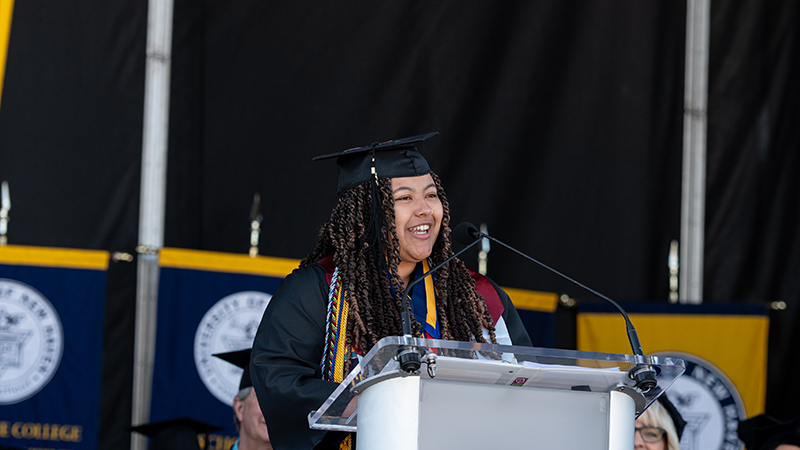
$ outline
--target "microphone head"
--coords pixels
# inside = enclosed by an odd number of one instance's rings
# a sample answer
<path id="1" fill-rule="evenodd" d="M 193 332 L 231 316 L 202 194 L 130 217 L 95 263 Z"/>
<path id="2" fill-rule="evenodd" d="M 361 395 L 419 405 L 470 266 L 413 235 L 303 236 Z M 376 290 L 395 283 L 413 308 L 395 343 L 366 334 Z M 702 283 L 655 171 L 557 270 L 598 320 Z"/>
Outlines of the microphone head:
<path id="1" fill-rule="evenodd" d="M 453 230 L 452 235 L 453 239 L 457 242 L 464 245 L 471 244 L 476 240 L 480 238 L 481 234 L 477 227 L 472 224 L 468 222 L 459 223 Z"/>

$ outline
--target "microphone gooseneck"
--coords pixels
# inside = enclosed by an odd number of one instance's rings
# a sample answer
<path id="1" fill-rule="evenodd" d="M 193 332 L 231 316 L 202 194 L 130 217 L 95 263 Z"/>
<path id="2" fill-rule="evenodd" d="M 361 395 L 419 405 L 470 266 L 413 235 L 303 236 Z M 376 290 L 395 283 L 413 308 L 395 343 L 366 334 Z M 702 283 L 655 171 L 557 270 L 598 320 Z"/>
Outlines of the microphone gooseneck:
<path id="1" fill-rule="evenodd" d="M 467 223 L 462 223 L 458 235 L 454 230 L 453 237 L 461 244 L 472 241 L 477 242 L 484 238 L 489 239 L 565 279 L 605 300 L 615 306 L 625 320 L 628 339 L 634 355 L 640 356 L 644 355 L 636 330 L 624 309 L 617 302 L 610 298 L 526 254 L 507 244 L 485 233 L 480 232 L 474 225 Z M 636 382 L 636 387 L 646 392 L 657 385 L 655 369 L 648 365 L 637 365 L 629 374 Z"/>
<path id="2" fill-rule="evenodd" d="M 475 238 L 465 247 L 429 270 L 419 277 L 411 281 L 405 289 L 403 293 L 403 308 L 401 315 L 404 336 L 407 338 L 412 338 L 411 316 L 409 298 L 409 293 L 414 286 L 425 278 L 451 261 L 479 242 L 480 238 Z M 398 352 L 398 359 L 401 365 L 401 369 L 408 373 L 416 372 L 420 366 L 419 354 L 412 346 L 404 346 Z M 469 231 L 469 227 L 475 228 L 470 224 L 465 222 L 459 224 L 453 229 L 452 234 L 459 243 L 465 243 L 460 239 L 468 238 L 471 234 Z"/>

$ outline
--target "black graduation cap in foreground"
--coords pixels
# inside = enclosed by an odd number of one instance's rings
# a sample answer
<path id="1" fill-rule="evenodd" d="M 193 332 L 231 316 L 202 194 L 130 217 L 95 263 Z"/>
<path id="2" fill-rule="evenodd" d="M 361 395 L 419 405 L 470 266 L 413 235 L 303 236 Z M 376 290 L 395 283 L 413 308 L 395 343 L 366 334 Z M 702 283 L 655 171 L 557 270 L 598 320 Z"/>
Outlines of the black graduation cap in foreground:
<path id="1" fill-rule="evenodd" d="M 666 393 L 662 393 L 658 398 L 658 400 L 667 411 L 671 418 L 676 429 L 677 437 L 680 442 L 684 429 L 687 424 L 680 413 L 677 409 L 667 397 Z"/>
<path id="2" fill-rule="evenodd" d="M 250 375 L 249 365 L 251 353 L 251 348 L 244 349 L 230 352 L 212 354 L 212 356 L 216 357 L 235 365 L 243 369 L 243 373 L 239 385 L 239 390 L 253 386 Z"/>
<path id="3" fill-rule="evenodd" d="M 747 450 L 773 450 L 781 444 L 800 446 L 800 417 L 794 419 L 786 422 L 781 422 L 766 414 L 762 414 L 740 422 L 737 431 L 739 437 L 745 444 Z"/>
<path id="4" fill-rule="evenodd" d="M 336 158 L 339 171 L 338 193 L 341 193 L 355 186 L 375 178 L 414 177 L 427 174 L 432 172 L 427 162 L 422 156 L 417 148 L 417 145 L 430 138 L 439 134 L 438 132 L 431 132 L 426 134 L 376 143 L 366 146 L 353 148 L 340 152 L 327 154 L 315 157 L 314 161 L 325 159 Z M 374 166 L 375 172 L 371 171 Z"/>
<path id="5" fill-rule="evenodd" d="M 139 432 L 151 438 L 149 450 L 200 450 L 197 435 L 224 429 L 222 427 L 206 423 L 187 417 L 139 425 L 131 428 L 131 431 Z"/>

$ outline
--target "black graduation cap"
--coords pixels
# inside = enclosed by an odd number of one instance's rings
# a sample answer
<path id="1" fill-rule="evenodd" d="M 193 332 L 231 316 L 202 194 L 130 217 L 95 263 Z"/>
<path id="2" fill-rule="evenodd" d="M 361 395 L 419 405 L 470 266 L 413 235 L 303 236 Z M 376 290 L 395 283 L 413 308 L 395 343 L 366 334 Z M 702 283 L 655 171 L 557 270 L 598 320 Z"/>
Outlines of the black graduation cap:
<path id="1" fill-rule="evenodd" d="M 748 450 L 773 450 L 779 445 L 784 444 L 800 446 L 800 417 L 794 419 L 786 422 L 781 422 L 766 414 L 762 414 L 740 422 L 737 431 L 739 437 L 745 444 Z"/>
<path id="2" fill-rule="evenodd" d="M 250 375 L 249 367 L 251 352 L 251 348 L 229 352 L 213 354 L 212 356 L 216 357 L 235 365 L 243 369 L 243 373 L 239 385 L 239 390 L 253 386 Z"/>
<path id="3" fill-rule="evenodd" d="M 339 169 L 338 191 L 339 194 L 359 184 L 378 178 L 408 177 L 424 175 L 432 172 L 427 162 L 422 156 L 416 145 L 440 133 L 431 131 L 430 133 L 353 148 L 340 152 L 327 154 L 315 157 L 313 161 L 325 159 L 336 158 Z"/>
<path id="4" fill-rule="evenodd" d="M 677 437 L 680 442 L 684 429 L 687 424 L 680 413 L 677 409 L 667 397 L 666 393 L 662 393 L 658 398 L 658 400 L 667 411 L 671 418 L 676 429 Z"/>
<path id="5" fill-rule="evenodd" d="M 150 423 L 136 426 L 131 428 L 131 431 L 135 431 L 148 436 L 151 440 L 149 450 L 200 450 L 197 435 L 224 429 L 222 427 L 199 421 L 188 417 L 184 417 L 163 421 Z"/>

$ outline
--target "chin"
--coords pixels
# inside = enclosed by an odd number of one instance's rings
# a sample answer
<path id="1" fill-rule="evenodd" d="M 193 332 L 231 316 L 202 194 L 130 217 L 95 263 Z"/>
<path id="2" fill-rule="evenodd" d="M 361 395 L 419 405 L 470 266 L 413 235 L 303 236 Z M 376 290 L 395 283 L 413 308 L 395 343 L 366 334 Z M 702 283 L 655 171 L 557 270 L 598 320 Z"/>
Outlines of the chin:
<path id="1" fill-rule="evenodd" d="M 432 253 L 432 248 L 427 248 L 429 249 L 422 250 L 418 252 L 415 252 L 412 256 L 416 262 L 420 262 L 423 260 L 427 259 Z"/>

